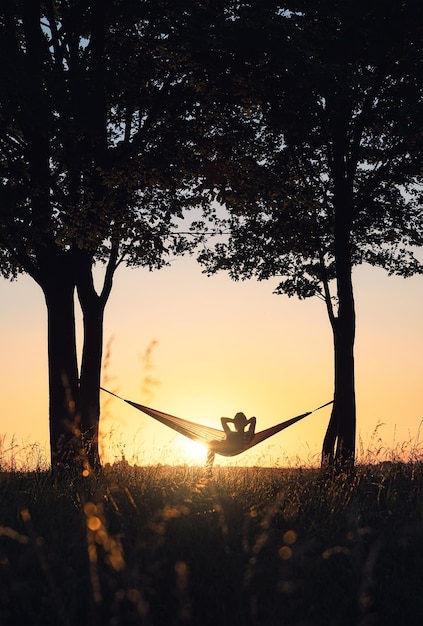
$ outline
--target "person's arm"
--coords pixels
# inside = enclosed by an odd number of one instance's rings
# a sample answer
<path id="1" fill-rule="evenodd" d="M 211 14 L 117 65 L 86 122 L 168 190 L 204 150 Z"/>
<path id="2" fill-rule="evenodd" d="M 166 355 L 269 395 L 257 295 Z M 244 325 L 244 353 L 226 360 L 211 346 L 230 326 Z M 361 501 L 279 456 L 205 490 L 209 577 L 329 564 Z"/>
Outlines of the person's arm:
<path id="1" fill-rule="evenodd" d="M 248 421 L 247 419 L 247 423 L 249 423 L 248 434 L 253 435 L 255 431 L 256 423 L 256 417 L 252 416 Z"/>
<path id="2" fill-rule="evenodd" d="M 229 423 L 234 423 L 234 421 L 232 418 L 222 417 L 221 420 L 222 426 L 225 433 L 229 433 L 233 432 L 230 428 L 228 424 Z"/>

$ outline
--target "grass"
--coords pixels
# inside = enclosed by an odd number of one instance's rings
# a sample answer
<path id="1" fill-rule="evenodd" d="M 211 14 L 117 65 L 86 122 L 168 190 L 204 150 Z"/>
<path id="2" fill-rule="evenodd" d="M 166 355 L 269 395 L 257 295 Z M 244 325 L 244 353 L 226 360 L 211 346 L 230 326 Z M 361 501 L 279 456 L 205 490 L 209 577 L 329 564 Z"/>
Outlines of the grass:
<path id="1" fill-rule="evenodd" d="M 423 620 L 423 464 L 415 461 L 358 465 L 354 476 L 329 477 L 315 469 L 216 468 L 212 479 L 205 478 L 202 468 L 185 466 L 130 467 L 125 461 L 105 468 L 103 476 L 86 479 L 70 476 L 66 484 L 56 484 L 45 469 L 34 471 L 5 471 L 0 474 L 0 625 L 5 626 L 117 626 L 144 625 L 241 626 L 418 625 Z"/>

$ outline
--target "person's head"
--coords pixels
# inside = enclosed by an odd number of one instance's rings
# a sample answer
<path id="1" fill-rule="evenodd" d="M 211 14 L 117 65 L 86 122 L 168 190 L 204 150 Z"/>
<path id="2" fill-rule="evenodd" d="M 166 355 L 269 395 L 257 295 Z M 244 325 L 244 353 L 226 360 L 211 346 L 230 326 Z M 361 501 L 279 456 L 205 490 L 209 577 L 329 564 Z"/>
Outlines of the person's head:
<path id="1" fill-rule="evenodd" d="M 234 418 L 234 424 L 237 431 L 243 430 L 244 429 L 247 422 L 247 419 L 244 413 L 240 412 L 236 413 L 236 414 Z"/>

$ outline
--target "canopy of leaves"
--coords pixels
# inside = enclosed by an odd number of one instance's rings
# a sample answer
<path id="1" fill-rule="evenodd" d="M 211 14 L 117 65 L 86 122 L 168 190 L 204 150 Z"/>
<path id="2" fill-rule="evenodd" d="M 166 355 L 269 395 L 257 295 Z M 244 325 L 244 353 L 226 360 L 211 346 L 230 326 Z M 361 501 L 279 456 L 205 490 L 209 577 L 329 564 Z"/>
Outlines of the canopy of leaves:
<path id="1" fill-rule="evenodd" d="M 0 94 L 0 271 L 5 276 L 13 276 L 20 271 L 27 271 L 36 279 L 40 249 L 53 245 L 60 251 L 86 250 L 97 260 L 106 260 L 113 246 L 120 248 L 120 259 L 125 258 L 128 264 L 161 267 L 169 251 L 178 253 L 190 248 L 191 243 L 176 233 L 175 220 L 183 216 L 183 210 L 198 203 L 194 172 L 196 164 L 191 148 L 193 109 L 198 105 L 188 57 L 181 40 L 189 18 L 181 5 L 171 2 L 104 0 L 81 2 L 76 0 L 8 1 L 2 3 L 0 14 L 0 82 L 2 86 Z"/>
<path id="2" fill-rule="evenodd" d="M 408 2 L 344 1 L 317 0 L 313 2 L 233 2 L 231 15 L 223 19 L 219 29 L 223 53 L 221 65 L 206 76 L 213 86 L 211 100 L 217 112 L 209 136 L 217 137 L 213 165 L 204 176 L 217 189 L 219 199 L 229 212 L 229 219 L 220 225 L 231 232 L 228 241 L 200 254 L 209 272 L 227 268 L 233 278 L 281 276 L 278 292 L 305 297 L 320 293 L 322 280 L 334 279 L 334 211 L 335 199 L 344 198 L 343 212 L 350 231 L 351 264 L 367 262 L 405 277 L 423 270 L 415 251 L 423 242 L 423 214 L 422 203 L 423 91 L 422 4 L 416 0 Z"/>

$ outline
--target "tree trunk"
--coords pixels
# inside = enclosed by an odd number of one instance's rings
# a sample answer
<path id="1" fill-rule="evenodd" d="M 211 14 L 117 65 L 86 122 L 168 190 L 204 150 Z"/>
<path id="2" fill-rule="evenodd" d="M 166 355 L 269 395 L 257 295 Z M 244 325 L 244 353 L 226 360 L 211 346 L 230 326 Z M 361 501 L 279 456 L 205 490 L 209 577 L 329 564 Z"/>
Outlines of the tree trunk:
<path id="1" fill-rule="evenodd" d="M 334 340 L 335 350 L 335 383 L 334 408 L 337 418 L 337 443 L 335 455 L 335 465 L 339 467 L 353 466 L 355 457 L 356 421 L 354 355 L 354 340 L 355 330 L 353 304 L 351 309 L 343 316 L 339 316 Z"/>
<path id="2" fill-rule="evenodd" d="M 323 442 L 322 459 L 323 464 L 328 464 L 340 469 L 354 464 L 355 454 L 356 422 L 355 383 L 354 350 L 354 309 L 352 308 L 344 315 L 337 318 L 333 329 L 334 339 L 334 403 L 328 428 Z"/>
<path id="3" fill-rule="evenodd" d="M 61 275 L 56 281 L 50 281 L 42 286 L 44 292 L 48 314 L 48 361 L 49 383 L 49 413 L 50 435 L 51 461 L 52 470 L 55 471 L 61 467 L 71 467 L 74 463 L 79 454 L 80 444 L 80 431 L 78 373 L 76 346 L 74 304 L 74 284 Z"/>
<path id="4" fill-rule="evenodd" d="M 90 469 L 97 469 L 100 465 L 98 442 L 100 407 L 99 395 L 103 341 L 103 324 L 104 306 L 97 297 L 84 300 L 83 324 L 84 336 L 80 381 L 81 419 L 81 425 L 87 462 Z"/>
<path id="5" fill-rule="evenodd" d="M 80 380 L 81 420 L 81 426 L 88 471 L 99 468 L 100 464 L 98 441 L 100 413 L 100 386 L 103 343 L 103 323 L 105 306 L 111 291 L 113 274 L 116 268 L 117 248 L 112 247 L 106 271 L 103 288 L 99 296 L 96 292 L 93 277 L 93 260 L 90 254 L 83 251 L 79 251 L 77 282 L 78 297 L 83 314 L 83 327 L 84 333 Z"/>
<path id="6" fill-rule="evenodd" d="M 331 318 L 334 341 L 334 403 L 328 429 L 324 440 L 322 454 L 323 462 L 335 464 L 335 468 L 346 468 L 354 465 L 356 430 L 355 375 L 354 366 L 355 310 L 352 280 L 351 235 L 353 208 L 353 169 L 348 172 L 348 141 L 347 122 L 349 114 L 348 103 L 342 102 L 336 110 L 333 122 L 334 126 L 331 167 L 334 184 L 334 255 L 336 270 L 336 280 L 338 304 L 338 315 Z"/>
<path id="7" fill-rule="evenodd" d="M 335 419 L 337 426 L 337 441 L 335 455 L 335 464 L 340 467 L 353 466 L 355 455 L 356 421 L 354 349 L 356 323 L 352 279 L 351 244 L 350 240 L 352 207 L 352 192 L 343 194 L 341 202 L 335 203 L 335 255 L 338 304 L 338 314 L 333 326 L 334 338 L 334 407 Z"/>
<path id="8" fill-rule="evenodd" d="M 350 258 L 349 247 L 345 239 L 348 235 L 345 231 L 342 238 L 343 246 L 338 243 L 336 247 L 337 276 L 338 316 L 331 319 L 334 343 L 334 402 L 330 420 L 323 444 L 322 455 L 322 463 L 336 466 L 340 468 L 354 464 L 355 452 L 356 425 L 355 378 L 354 352 L 355 332 L 355 311 L 352 281 L 352 267 Z"/>

